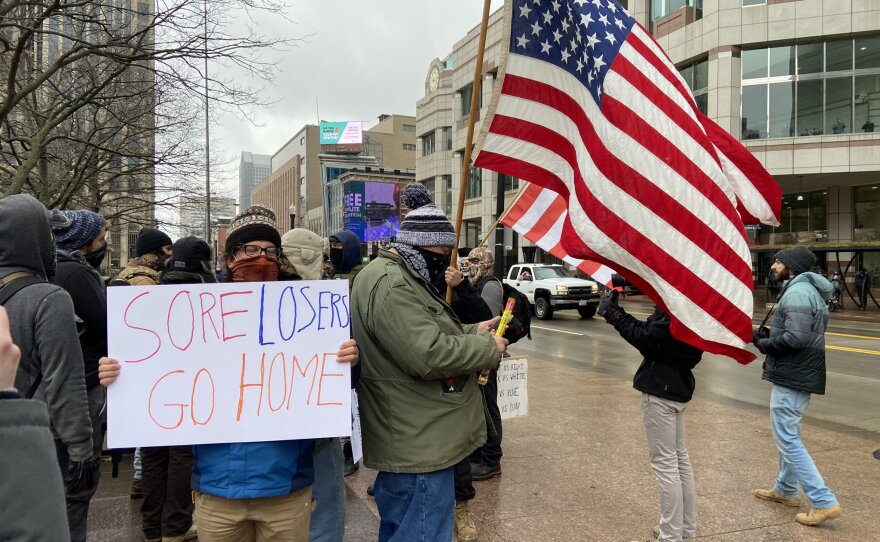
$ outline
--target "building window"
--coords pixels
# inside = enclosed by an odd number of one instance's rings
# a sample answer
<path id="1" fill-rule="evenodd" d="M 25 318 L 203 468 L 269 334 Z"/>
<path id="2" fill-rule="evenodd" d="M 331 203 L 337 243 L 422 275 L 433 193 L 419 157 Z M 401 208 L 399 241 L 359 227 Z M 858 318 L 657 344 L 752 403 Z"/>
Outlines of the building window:
<path id="1" fill-rule="evenodd" d="M 414 144 L 403 143 L 402 146 L 403 150 L 411 151 L 415 151 L 416 149 L 416 145 Z"/>
<path id="2" fill-rule="evenodd" d="M 444 196 L 446 205 L 445 206 L 445 213 L 450 216 L 452 212 L 452 175 L 445 175 L 441 177 L 444 181 L 445 189 L 445 194 Z"/>
<path id="3" fill-rule="evenodd" d="M 429 133 L 422 136 L 422 155 L 426 156 L 434 153 L 436 149 L 435 146 L 435 133 L 433 131 Z"/>
<path id="4" fill-rule="evenodd" d="M 304 136 L 300 138 L 300 146 L 305 145 L 305 138 Z"/>
<path id="5" fill-rule="evenodd" d="M 473 91 L 473 83 L 469 83 L 461 89 L 461 118 L 468 118 L 470 114 L 471 103 Z M 480 92 L 478 96 L 477 107 L 477 113 L 479 116 L 479 112 L 482 107 L 482 92 Z M 480 86 L 482 88 L 482 80 Z"/>
<path id="6" fill-rule="evenodd" d="M 673 13 L 687 6 L 695 8 L 695 19 L 700 19 L 702 12 L 702 0 L 653 0 L 651 4 L 651 20 L 655 21 Z"/>
<path id="7" fill-rule="evenodd" d="M 858 186 L 853 188 L 853 194 L 855 226 L 853 240 L 857 242 L 880 241 L 880 186 L 876 185 Z"/>
<path id="8" fill-rule="evenodd" d="M 468 199 L 478 198 L 482 196 L 482 169 L 473 167 L 469 169 L 468 183 L 465 198 Z"/>
<path id="9" fill-rule="evenodd" d="M 407 124 L 403 124 L 402 126 L 402 130 L 406 132 L 414 132 L 416 131 L 416 127 L 415 125 Z"/>
<path id="10" fill-rule="evenodd" d="M 420 182 L 423 184 L 427 190 L 433 202 L 436 200 L 435 189 L 435 182 L 434 178 L 424 180 Z"/>
<path id="11" fill-rule="evenodd" d="M 698 109 L 703 113 L 708 115 L 708 60 L 702 60 L 680 69 L 680 73 L 685 80 L 692 92 Z"/>
<path id="12" fill-rule="evenodd" d="M 147 3 L 143 2 L 138 2 L 137 6 L 139 15 L 148 15 L 149 13 L 149 6 Z"/>
<path id="13" fill-rule="evenodd" d="M 782 213 L 779 227 L 762 227 L 759 237 L 759 242 L 763 244 L 790 244 L 824 242 L 828 240 L 827 229 L 827 192 L 823 191 L 787 194 L 782 196 Z"/>
<path id="14" fill-rule="evenodd" d="M 742 0 L 742 4 L 744 7 L 760 5 L 764 5 L 766 4 L 766 0 Z"/>
<path id="15" fill-rule="evenodd" d="M 504 192 L 517 189 L 519 188 L 519 181 L 517 178 L 513 177 L 503 174 L 498 174 L 500 180 L 503 187 Z"/>
<path id="16" fill-rule="evenodd" d="M 855 40 L 842 40 L 750 50 L 742 52 L 742 139 L 748 139 L 847 134 L 855 131 L 872 132 L 880 116 L 880 37 L 869 37 Z"/>
<path id="17" fill-rule="evenodd" d="M 445 150 L 449 151 L 452 150 L 452 127 L 445 127 L 443 128 L 445 143 Z"/>

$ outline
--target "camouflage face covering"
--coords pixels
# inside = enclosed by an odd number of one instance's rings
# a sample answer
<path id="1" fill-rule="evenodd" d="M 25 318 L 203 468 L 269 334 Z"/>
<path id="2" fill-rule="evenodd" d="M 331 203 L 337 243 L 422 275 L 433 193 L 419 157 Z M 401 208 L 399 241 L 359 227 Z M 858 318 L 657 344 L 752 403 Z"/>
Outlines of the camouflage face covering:
<path id="1" fill-rule="evenodd" d="M 479 247 L 472 250 L 468 256 L 468 261 L 470 272 L 468 279 L 473 286 L 485 277 L 493 274 L 494 264 L 495 263 L 493 254 L 485 247 Z"/>

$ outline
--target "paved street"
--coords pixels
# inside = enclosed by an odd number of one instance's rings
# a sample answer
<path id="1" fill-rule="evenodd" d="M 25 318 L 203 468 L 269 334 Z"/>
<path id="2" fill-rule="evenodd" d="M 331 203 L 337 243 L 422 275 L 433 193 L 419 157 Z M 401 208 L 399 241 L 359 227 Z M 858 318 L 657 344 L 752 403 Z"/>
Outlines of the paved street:
<path id="1" fill-rule="evenodd" d="M 477 483 L 477 496 L 473 504 L 483 541 L 645 541 L 657 519 L 657 490 L 648 462 L 636 391 L 631 388 L 631 378 L 640 358 L 600 317 L 586 322 L 569 313 L 558 313 L 554 321 L 533 321 L 533 341 L 518 342 L 511 352 L 529 357 L 529 416 L 505 421 L 503 477 Z M 776 451 L 770 435 L 767 407 L 771 385 L 760 380 L 760 361 L 744 367 L 726 358 L 706 356 L 696 370 L 697 391 L 688 413 L 688 441 L 697 479 L 700 540 L 716 542 L 880 541 L 876 518 L 880 505 L 880 464 L 871 453 L 880 446 L 880 412 L 875 403 L 880 395 L 880 326 L 874 321 L 834 320 L 828 336 L 828 395 L 813 397 L 803 437 L 827 483 L 837 494 L 846 512 L 842 519 L 818 528 L 802 527 L 794 521 L 795 510 L 755 500 L 752 489 L 771 486 L 776 472 Z M 130 458 L 117 479 L 109 478 L 109 463 L 90 518 L 91 540 L 134 541 L 138 539 L 138 501 L 129 501 L 127 494 L 131 473 Z M 346 540 L 361 542 L 376 539 L 377 517 L 374 504 L 365 491 L 375 474 L 363 468 L 348 479 L 348 523 Z M 650 305 L 628 302 L 623 305 L 643 318 L 650 312 Z"/>

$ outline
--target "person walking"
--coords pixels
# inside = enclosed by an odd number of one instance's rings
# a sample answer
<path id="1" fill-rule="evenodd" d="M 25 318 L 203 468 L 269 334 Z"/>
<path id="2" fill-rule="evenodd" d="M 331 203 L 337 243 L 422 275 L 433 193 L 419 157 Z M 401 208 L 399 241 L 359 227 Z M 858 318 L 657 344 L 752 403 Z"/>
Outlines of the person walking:
<path id="1" fill-rule="evenodd" d="M 859 299 L 859 307 L 861 311 L 866 310 L 867 302 L 871 287 L 871 277 L 867 273 L 864 267 L 861 267 L 855 278 L 855 286 L 856 294 Z"/>
<path id="2" fill-rule="evenodd" d="M 766 354 L 762 378 L 772 383 L 770 406 L 771 429 L 779 454 L 779 472 L 774 486 L 769 489 L 758 489 L 753 492 L 758 499 L 779 503 L 791 507 L 799 507 L 798 482 L 813 506 L 807 513 L 798 513 L 794 518 L 801 524 L 812 526 L 841 516 L 842 510 L 837 498 L 828 488 L 801 440 L 801 422 L 813 394 L 824 394 L 826 382 L 825 351 L 825 333 L 828 322 L 827 302 L 832 290 L 831 284 L 825 277 L 808 271 L 816 262 L 816 255 L 806 247 L 797 246 L 777 251 L 770 273 L 784 285 L 777 305 L 772 329 L 761 327 L 755 330 L 752 341 L 761 353 Z"/>
<path id="3" fill-rule="evenodd" d="M 641 392 L 641 411 L 647 440 L 650 462 L 659 488 L 660 516 L 659 525 L 653 529 L 654 539 L 659 542 L 678 542 L 696 537 L 696 493 L 694 475 L 685 440 L 685 412 L 695 389 L 694 367 L 701 361 L 701 351 L 674 338 L 670 331 L 670 316 L 658 306 L 646 321 L 637 320 L 617 304 L 618 291 L 614 290 L 602 300 L 596 312 L 616 329 L 621 337 L 642 353 L 643 359 L 633 378 L 633 388 Z"/>
<path id="4" fill-rule="evenodd" d="M 411 540 L 449 542 L 453 535 L 454 499 L 453 466 L 485 442 L 486 424 L 475 372 L 496 367 L 508 341 L 488 333 L 497 320 L 462 326 L 444 299 L 445 275 L 456 238 L 452 224 L 432 202 L 423 184 L 408 184 L 401 197 L 410 210 L 397 235 L 394 249 L 379 251 L 379 256 L 365 267 L 354 282 L 351 304 L 353 333 L 363 351 L 365 361 L 358 387 L 361 415 L 365 466 L 379 471 L 373 490 L 380 517 L 379 541 L 403 542 Z"/>
<path id="5" fill-rule="evenodd" d="M 58 262 L 54 282 L 68 292 L 73 302 L 75 314 L 80 320 L 79 344 L 83 358 L 93 438 L 93 450 L 88 485 L 67 486 L 68 521 L 70 528 L 72 542 L 85 542 L 87 534 L 87 520 L 90 502 L 97 489 L 100 476 L 99 460 L 103 449 L 106 395 L 98 380 L 98 360 L 107 354 L 107 320 L 105 283 L 99 271 L 107 249 L 106 235 L 108 226 L 102 216 L 89 210 L 69 210 L 60 212 L 70 221 L 68 225 L 53 228 Z M 64 446 L 59 446 L 58 453 L 63 470 L 70 461 Z"/>

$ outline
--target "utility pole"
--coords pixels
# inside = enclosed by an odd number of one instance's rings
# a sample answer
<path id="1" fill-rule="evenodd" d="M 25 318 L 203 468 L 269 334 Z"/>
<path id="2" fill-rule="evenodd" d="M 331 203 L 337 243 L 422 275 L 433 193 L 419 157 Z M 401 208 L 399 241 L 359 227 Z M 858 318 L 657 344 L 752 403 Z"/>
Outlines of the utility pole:
<path id="1" fill-rule="evenodd" d="M 206 162 L 205 167 L 206 177 L 205 181 L 206 195 L 205 203 L 206 209 L 206 241 L 209 246 L 213 246 L 212 242 L 211 221 L 211 197 L 210 174 L 210 151 L 209 136 L 210 132 L 209 109 L 209 90 L 208 67 L 208 5 L 207 0 L 204 0 L 204 52 L 205 56 L 204 67 L 204 87 L 205 109 L 205 131 Z"/>

